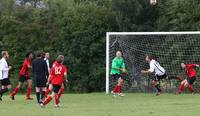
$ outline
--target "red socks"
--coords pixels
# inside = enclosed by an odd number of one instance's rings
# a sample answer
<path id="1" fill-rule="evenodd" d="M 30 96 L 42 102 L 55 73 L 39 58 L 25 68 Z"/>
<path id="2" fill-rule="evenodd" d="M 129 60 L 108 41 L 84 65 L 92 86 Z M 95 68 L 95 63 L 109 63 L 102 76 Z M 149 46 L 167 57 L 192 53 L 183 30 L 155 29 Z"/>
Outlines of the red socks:
<path id="1" fill-rule="evenodd" d="M 51 91 L 50 89 L 47 89 L 45 93 L 45 96 L 46 98 Z"/>
<path id="2" fill-rule="evenodd" d="M 117 84 L 113 90 L 114 93 L 117 93 L 118 91 L 118 86 Z"/>
<path id="3" fill-rule="evenodd" d="M 52 97 L 50 95 L 43 103 L 43 105 L 45 105 L 49 103 L 52 99 Z"/>
<path id="4" fill-rule="evenodd" d="M 58 98 L 59 100 L 61 96 L 64 91 L 64 88 L 60 88 L 59 92 L 58 93 Z"/>
<path id="5" fill-rule="evenodd" d="M 178 93 L 181 93 L 183 89 L 184 85 L 185 84 L 180 84 L 179 88 L 178 89 Z"/>
<path id="6" fill-rule="evenodd" d="M 185 84 L 180 84 L 179 88 L 178 89 L 178 93 L 181 93 L 183 89 L 184 85 Z M 191 91 L 191 92 L 195 92 L 194 91 L 191 85 L 189 83 L 187 86 L 187 89 Z"/>
<path id="7" fill-rule="evenodd" d="M 59 103 L 59 96 L 57 95 L 55 95 L 55 102 L 57 106 Z"/>
<path id="8" fill-rule="evenodd" d="M 122 91 L 122 87 L 120 86 L 118 86 L 118 93 L 121 93 Z"/>
<path id="9" fill-rule="evenodd" d="M 191 92 L 195 92 L 194 91 L 191 85 L 189 83 L 187 86 L 187 89 L 191 91 Z"/>
<path id="10" fill-rule="evenodd" d="M 113 90 L 114 93 L 121 93 L 122 91 L 122 87 L 120 85 L 116 85 L 114 89 Z"/>
<path id="11" fill-rule="evenodd" d="M 16 87 L 12 93 L 11 92 L 11 96 L 15 96 L 18 92 L 19 90 L 20 89 Z"/>
<path id="12" fill-rule="evenodd" d="M 29 87 L 27 87 L 27 91 L 26 96 L 28 98 L 30 98 L 30 96 L 32 89 Z"/>
<path id="13" fill-rule="evenodd" d="M 29 98 L 30 98 L 30 93 L 31 95 L 32 88 L 28 87 L 27 90 L 26 97 Z M 19 88 L 16 87 L 12 93 L 11 92 L 11 96 L 15 96 L 19 91 Z"/>

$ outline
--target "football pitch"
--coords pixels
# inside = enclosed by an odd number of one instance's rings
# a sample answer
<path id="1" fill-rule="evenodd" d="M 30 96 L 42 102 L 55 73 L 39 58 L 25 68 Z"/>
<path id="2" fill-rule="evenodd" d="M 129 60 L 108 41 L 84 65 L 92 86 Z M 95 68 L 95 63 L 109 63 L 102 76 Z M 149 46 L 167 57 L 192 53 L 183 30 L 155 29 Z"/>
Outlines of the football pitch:
<path id="1" fill-rule="evenodd" d="M 8 95 L 3 97 L 3 100 L 0 104 L 0 115 L 5 116 L 200 116 L 200 94 L 191 95 L 193 94 L 184 94 L 180 95 L 170 94 L 163 94 L 160 96 L 155 96 L 155 94 L 129 93 L 124 97 L 119 97 L 114 98 L 110 95 L 106 95 L 103 93 L 92 93 L 90 94 L 64 94 L 61 98 L 61 108 L 54 108 L 54 100 L 44 108 L 40 108 L 40 105 L 36 104 L 35 97 L 33 101 L 24 101 L 24 95 L 17 95 L 15 101 L 11 101 Z"/>

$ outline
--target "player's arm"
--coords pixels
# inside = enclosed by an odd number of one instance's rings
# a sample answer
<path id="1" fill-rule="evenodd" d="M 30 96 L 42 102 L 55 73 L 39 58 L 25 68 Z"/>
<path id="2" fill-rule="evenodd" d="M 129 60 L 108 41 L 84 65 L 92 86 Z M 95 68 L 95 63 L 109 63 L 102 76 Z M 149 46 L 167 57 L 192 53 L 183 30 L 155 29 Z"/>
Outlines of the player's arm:
<path id="1" fill-rule="evenodd" d="M 48 78 L 49 73 L 48 68 L 48 66 L 46 62 L 44 62 L 44 69 L 46 77 Z"/>
<path id="2" fill-rule="evenodd" d="M 66 83 L 68 83 L 67 74 L 67 72 L 65 72 L 64 75 L 64 79 Z"/>
<path id="3" fill-rule="evenodd" d="M 150 69 L 146 70 L 142 70 L 141 73 L 145 74 L 149 74 L 154 72 L 154 67 L 151 63 L 150 65 Z"/>
<path id="4" fill-rule="evenodd" d="M 199 67 L 199 65 L 197 64 L 192 64 L 192 66 Z"/>
<path id="5" fill-rule="evenodd" d="M 25 66 L 26 64 L 28 68 L 32 68 L 32 66 L 30 62 L 29 61 L 25 61 Z"/>
<path id="6" fill-rule="evenodd" d="M 50 74 L 49 77 L 48 77 L 46 85 L 49 85 L 50 84 L 51 76 Z"/>
<path id="7" fill-rule="evenodd" d="M 122 67 L 121 69 L 120 67 L 120 71 L 125 72 L 127 72 L 125 68 L 125 64 L 123 60 L 121 68 Z"/>
<path id="8" fill-rule="evenodd" d="M 121 68 L 118 68 L 117 65 L 116 61 L 112 61 L 112 69 L 121 70 L 119 71 L 125 72 L 125 63 L 123 61 Z"/>
<path id="9" fill-rule="evenodd" d="M 54 72 L 54 68 L 52 68 L 52 71 L 51 69 L 47 82 L 47 86 L 49 84 L 53 77 L 54 76 L 52 76 L 55 71 Z"/>
<path id="10" fill-rule="evenodd" d="M 0 71 L 9 71 L 12 67 L 11 66 L 7 67 L 3 66 L 6 64 L 1 63 L 0 66 Z"/>
<path id="11" fill-rule="evenodd" d="M 32 68 L 32 66 L 31 65 L 27 65 L 28 68 Z"/>

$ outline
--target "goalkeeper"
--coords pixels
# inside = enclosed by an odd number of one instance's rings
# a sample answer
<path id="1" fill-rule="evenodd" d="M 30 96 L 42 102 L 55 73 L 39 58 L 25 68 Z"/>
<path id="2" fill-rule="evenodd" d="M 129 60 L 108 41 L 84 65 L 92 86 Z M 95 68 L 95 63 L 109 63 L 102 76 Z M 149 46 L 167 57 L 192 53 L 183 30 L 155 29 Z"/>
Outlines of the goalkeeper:
<path id="1" fill-rule="evenodd" d="M 155 60 L 154 60 L 152 55 L 147 55 L 145 59 L 149 64 L 150 65 L 150 69 L 146 70 L 142 70 L 141 73 L 146 74 L 147 74 L 155 72 L 155 77 L 153 78 L 152 83 L 157 90 L 157 94 L 155 95 L 159 96 L 161 93 L 160 80 L 165 79 L 170 79 L 168 80 L 172 79 L 175 79 L 181 81 L 182 79 L 180 77 L 176 76 L 167 76 L 165 69 L 161 66 L 160 66 L 159 62 L 158 62 Z"/>
<path id="2" fill-rule="evenodd" d="M 116 53 L 116 57 L 112 60 L 112 64 L 111 71 L 110 73 L 112 78 L 115 80 L 117 80 L 117 84 L 116 85 L 111 92 L 113 96 L 116 96 L 116 93 L 118 93 L 118 95 L 123 97 L 124 96 L 126 95 L 123 93 L 122 92 L 122 87 L 124 79 L 123 79 L 122 75 L 123 73 L 127 73 L 126 68 L 125 70 L 125 65 L 124 60 L 122 56 L 122 52 L 121 51 L 117 51 Z"/>

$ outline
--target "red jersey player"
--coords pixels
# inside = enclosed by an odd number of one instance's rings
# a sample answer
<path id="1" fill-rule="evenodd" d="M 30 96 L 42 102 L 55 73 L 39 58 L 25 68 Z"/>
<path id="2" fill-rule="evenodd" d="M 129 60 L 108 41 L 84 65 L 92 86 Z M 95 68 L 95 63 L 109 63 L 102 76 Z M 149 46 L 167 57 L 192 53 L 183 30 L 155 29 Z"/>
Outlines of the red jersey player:
<path id="1" fill-rule="evenodd" d="M 30 96 L 32 88 L 31 89 L 32 84 L 32 80 L 31 80 L 29 71 L 27 70 L 30 68 L 32 68 L 32 64 L 33 54 L 32 52 L 28 52 L 26 55 L 26 58 L 25 58 L 21 69 L 19 73 L 19 79 L 18 84 L 17 86 L 11 94 L 11 98 L 12 100 L 16 99 L 14 97 L 18 92 L 22 86 L 25 81 L 27 82 L 27 87 L 26 100 L 32 100 L 32 98 Z"/>
<path id="2" fill-rule="evenodd" d="M 63 83 L 63 81 L 64 81 L 67 74 L 67 68 L 62 64 L 64 60 L 64 56 L 63 55 L 59 55 L 56 61 L 56 63 L 54 63 L 54 65 L 51 70 L 50 74 L 50 78 L 49 76 L 52 86 L 53 84 L 53 91 L 51 95 L 46 98 L 44 102 L 40 104 L 41 106 L 42 107 L 43 107 L 49 103 L 53 98 L 54 97 L 55 97 L 56 107 L 60 107 L 59 104 L 59 98 L 58 93 Z"/>
<path id="3" fill-rule="evenodd" d="M 197 74 L 196 70 L 193 68 L 198 67 L 200 66 L 197 64 L 187 64 L 181 63 L 181 67 L 186 70 L 186 72 L 187 78 L 181 82 L 181 83 L 178 89 L 178 91 L 179 95 L 182 91 L 184 86 L 188 88 L 187 89 L 191 91 L 193 94 L 194 91 L 192 87 L 192 84 L 195 82 Z"/>
<path id="4" fill-rule="evenodd" d="M 50 92 L 52 92 L 53 88 L 53 86 L 50 80 L 50 77 L 48 80 L 47 86 L 48 84 L 48 87 L 45 93 L 45 97 L 47 97 Z M 59 100 L 61 96 L 64 91 L 64 85 L 63 83 L 58 93 L 58 98 Z M 57 61 L 55 61 L 52 66 L 52 69 L 57 63 Z M 66 76 L 67 78 L 67 73 Z M 60 103 L 60 100 L 59 101 Z"/>

